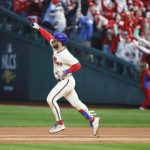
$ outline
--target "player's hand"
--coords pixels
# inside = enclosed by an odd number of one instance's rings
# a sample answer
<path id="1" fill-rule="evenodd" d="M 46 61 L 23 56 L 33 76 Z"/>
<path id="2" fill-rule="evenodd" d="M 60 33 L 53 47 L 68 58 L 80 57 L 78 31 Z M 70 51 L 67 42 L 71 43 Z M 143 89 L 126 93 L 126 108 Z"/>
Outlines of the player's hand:
<path id="1" fill-rule="evenodd" d="M 61 71 L 57 71 L 56 74 L 58 79 L 62 80 L 66 75 L 64 71 L 60 70 Z"/>
<path id="2" fill-rule="evenodd" d="M 34 22 L 30 25 L 32 25 L 32 28 L 39 30 L 40 28 L 40 26 L 35 22 Z"/>

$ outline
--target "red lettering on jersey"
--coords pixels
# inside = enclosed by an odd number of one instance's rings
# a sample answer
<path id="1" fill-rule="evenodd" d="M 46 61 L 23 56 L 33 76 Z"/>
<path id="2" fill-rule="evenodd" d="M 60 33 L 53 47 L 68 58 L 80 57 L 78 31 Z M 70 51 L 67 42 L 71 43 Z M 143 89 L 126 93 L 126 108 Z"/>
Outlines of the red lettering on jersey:
<path id="1" fill-rule="evenodd" d="M 56 65 L 61 66 L 62 66 L 62 63 L 57 60 L 57 57 L 53 56 L 53 61 Z"/>

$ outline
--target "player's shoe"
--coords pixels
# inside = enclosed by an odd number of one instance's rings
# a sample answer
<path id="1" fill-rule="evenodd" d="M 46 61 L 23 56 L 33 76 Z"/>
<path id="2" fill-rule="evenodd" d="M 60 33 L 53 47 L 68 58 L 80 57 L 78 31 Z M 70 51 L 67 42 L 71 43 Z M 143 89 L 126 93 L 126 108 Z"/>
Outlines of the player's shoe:
<path id="1" fill-rule="evenodd" d="M 53 128 L 50 129 L 49 132 L 50 133 L 52 134 L 55 133 L 65 130 L 65 126 L 62 122 L 60 125 L 57 121 Z"/>
<path id="2" fill-rule="evenodd" d="M 94 136 L 96 136 L 98 132 L 99 128 L 100 117 L 94 117 L 94 121 L 90 123 L 91 127 L 93 128 L 93 132 Z"/>

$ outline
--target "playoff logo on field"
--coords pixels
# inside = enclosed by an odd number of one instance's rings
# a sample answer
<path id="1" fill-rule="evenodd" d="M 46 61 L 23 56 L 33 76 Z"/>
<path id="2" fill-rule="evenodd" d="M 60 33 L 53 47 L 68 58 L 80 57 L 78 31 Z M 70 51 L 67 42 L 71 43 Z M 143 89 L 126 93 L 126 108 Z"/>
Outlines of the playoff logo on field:
<path id="1" fill-rule="evenodd" d="M 3 83 L 3 90 L 6 91 L 12 92 L 14 89 L 14 82 L 13 82 L 16 78 L 17 60 L 16 62 L 16 60 L 17 56 L 12 47 L 12 43 L 7 43 L 6 48 L 4 51 L 3 53 L 2 51 L 1 58 L 1 67 L 2 73 L 1 75 Z"/>

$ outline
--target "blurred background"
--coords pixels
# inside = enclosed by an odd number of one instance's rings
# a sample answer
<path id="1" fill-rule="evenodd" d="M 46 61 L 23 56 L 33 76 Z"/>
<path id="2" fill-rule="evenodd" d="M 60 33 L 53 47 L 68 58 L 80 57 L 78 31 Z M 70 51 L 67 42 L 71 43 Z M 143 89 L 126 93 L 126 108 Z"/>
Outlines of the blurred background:
<path id="1" fill-rule="evenodd" d="M 80 99 L 87 104 L 98 105 L 131 106 L 138 107 L 144 98 L 144 95 L 140 85 L 140 64 L 144 62 L 150 64 L 150 0 L 0 0 L 0 102 L 12 101 L 13 102 L 35 102 L 46 103 L 46 98 L 49 92 L 57 82 L 53 77 L 52 52 L 50 46 L 39 34 L 39 33 L 31 28 L 30 24 L 31 20 L 36 22 L 53 34 L 55 31 L 65 32 L 68 36 L 70 40 L 67 46 L 73 55 L 80 61 L 82 68 L 79 72 L 74 74 L 76 81 L 76 89 Z M 61 103 L 65 103 L 64 98 Z"/>

